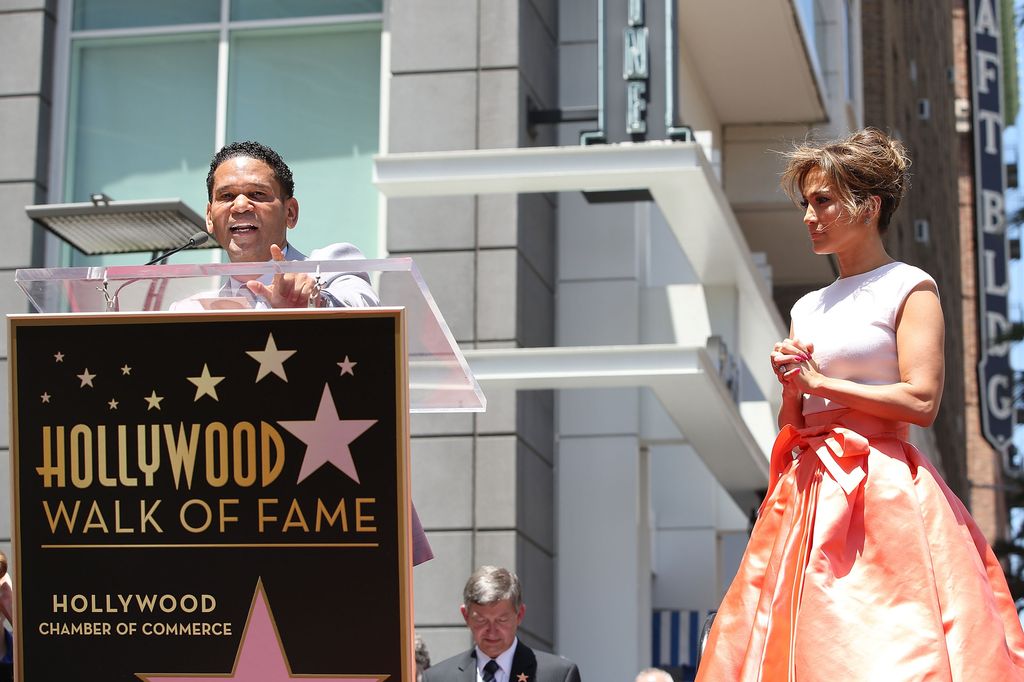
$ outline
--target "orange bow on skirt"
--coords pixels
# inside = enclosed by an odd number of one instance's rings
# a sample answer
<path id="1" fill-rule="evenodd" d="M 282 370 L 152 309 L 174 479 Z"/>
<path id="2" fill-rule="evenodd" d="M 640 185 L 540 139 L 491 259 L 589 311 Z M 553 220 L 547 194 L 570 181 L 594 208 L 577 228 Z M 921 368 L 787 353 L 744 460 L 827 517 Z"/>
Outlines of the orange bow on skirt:
<path id="1" fill-rule="evenodd" d="M 716 617 L 696 679 L 700 682 L 904 682 L 997 682 L 1024 680 L 1024 634 L 1001 568 L 975 522 L 929 461 L 905 440 L 906 426 L 844 409 L 817 416 L 818 425 L 800 429 L 786 425 L 773 446 L 769 488 L 740 567 Z"/>

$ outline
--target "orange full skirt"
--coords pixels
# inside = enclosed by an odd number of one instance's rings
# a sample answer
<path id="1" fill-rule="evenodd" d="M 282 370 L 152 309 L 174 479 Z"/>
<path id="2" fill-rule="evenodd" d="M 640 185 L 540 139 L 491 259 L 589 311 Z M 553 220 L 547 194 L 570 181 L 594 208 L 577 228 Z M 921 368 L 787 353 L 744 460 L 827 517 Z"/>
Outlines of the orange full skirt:
<path id="1" fill-rule="evenodd" d="M 817 418 L 828 423 L 801 429 L 785 426 L 773 447 L 769 489 L 738 572 L 719 609 L 696 678 L 698 682 L 871 682 L 1024 681 L 1024 634 L 1001 568 L 974 520 L 924 456 L 905 440 L 906 426 L 843 409 Z"/>

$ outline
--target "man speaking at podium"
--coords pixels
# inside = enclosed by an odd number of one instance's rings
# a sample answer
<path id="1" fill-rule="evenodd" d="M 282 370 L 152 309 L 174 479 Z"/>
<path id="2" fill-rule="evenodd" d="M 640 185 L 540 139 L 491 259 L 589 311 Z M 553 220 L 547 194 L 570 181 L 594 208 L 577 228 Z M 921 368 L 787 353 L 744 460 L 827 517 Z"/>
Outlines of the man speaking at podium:
<path id="1" fill-rule="evenodd" d="M 258 142 L 244 141 L 227 144 L 212 159 L 207 179 L 208 201 L 206 213 L 207 230 L 228 254 L 231 262 L 304 261 L 308 257 L 287 243 L 287 231 L 297 225 L 300 205 L 294 195 L 294 180 L 290 169 L 277 152 Z M 253 294 L 263 298 L 269 307 L 280 308 L 311 307 L 362 307 L 378 305 L 379 300 L 364 273 L 325 274 L 319 285 L 313 276 L 302 273 L 279 273 L 246 282 L 232 281 L 232 287 L 241 295 Z M 343 260 L 364 258 L 356 246 L 348 243 L 338 243 L 312 251 L 310 260 Z"/>
<path id="2" fill-rule="evenodd" d="M 208 201 L 206 213 L 207 230 L 228 254 L 231 262 L 304 261 L 308 257 L 287 243 L 287 230 L 296 227 L 300 207 L 294 195 L 294 182 L 291 170 L 276 151 L 258 142 L 244 141 L 227 144 L 212 159 L 207 179 Z M 235 294 L 261 297 L 270 308 L 336 307 L 366 307 L 379 305 L 379 299 L 364 273 L 324 273 L 320 282 L 306 273 L 278 273 L 244 281 L 233 280 L 228 286 Z M 434 557 L 414 506 L 411 511 L 413 564 L 417 565 Z M 346 260 L 364 258 L 356 246 L 348 243 L 337 243 L 311 252 L 309 260 Z"/>

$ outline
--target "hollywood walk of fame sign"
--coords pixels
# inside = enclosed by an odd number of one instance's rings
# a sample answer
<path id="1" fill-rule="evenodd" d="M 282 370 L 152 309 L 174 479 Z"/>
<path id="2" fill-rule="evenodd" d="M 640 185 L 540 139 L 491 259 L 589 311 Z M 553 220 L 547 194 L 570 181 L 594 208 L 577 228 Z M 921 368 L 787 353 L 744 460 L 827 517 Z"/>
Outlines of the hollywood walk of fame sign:
<path id="1" fill-rule="evenodd" d="M 408 538 L 407 381 L 402 310 L 368 309 L 223 313 L 11 316 L 10 361 L 13 403 L 12 468 L 15 500 L 16 664 L 22 682 L 81 679 L 121 682 L 224 679 L 251 682 L 308 679 L 373 682 L 411 679 L 411 564 Z"/>

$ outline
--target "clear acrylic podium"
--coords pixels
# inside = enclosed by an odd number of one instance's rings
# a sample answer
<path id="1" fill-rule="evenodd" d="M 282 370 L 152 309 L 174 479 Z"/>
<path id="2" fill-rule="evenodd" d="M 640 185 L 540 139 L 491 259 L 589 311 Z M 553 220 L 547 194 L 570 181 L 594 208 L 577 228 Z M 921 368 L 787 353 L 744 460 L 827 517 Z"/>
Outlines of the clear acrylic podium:
<path id="1" fill-rule="evenodd" d="M 310 676 L 365 682 L 412 678 L 412 567 L 416 541 L 410 498 L 408 413 L 484 411 L 486 400 L 412 259 L 22 269 L 14 278 L 40 314 L 9 316 L 12 400 L 12 469 L 17 598 L 15 667 L 24 682 L 85 676 L 117 682 L 226 676 L 236 666 L 256 666 L 267 650 L 274 666 Z M 372 308 L 269 309 L 261 298 L 244 295 L 231 280 L 259 279 L 279 273 L 307 273 L 326 282 L 339 275 L 368 275 L 381 304 Z M 153 613 L 111 606 L 114 593 L 173 600 L 181 607 Z"/>
<path id="2" fill-rule="evenodd" d="M 406 311 L 407 339 L 409 365 L 410 413 L 485 411 L 486 400 L 417 267 L 411 258 L 327 261 L 287 261 L 247 264 L 199 264 L 23 269 L 16 271 L 15 280 L 39 313 L 101 313 L 167 311 L 179 302 L 196 298 L 214 298 L 232 275 L 260 276 L 281 273 L 335 274 L 364 273 L 369 275 L 383 307 L 404 307 Z"/>

